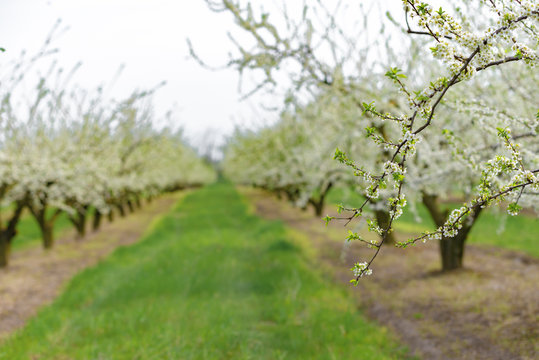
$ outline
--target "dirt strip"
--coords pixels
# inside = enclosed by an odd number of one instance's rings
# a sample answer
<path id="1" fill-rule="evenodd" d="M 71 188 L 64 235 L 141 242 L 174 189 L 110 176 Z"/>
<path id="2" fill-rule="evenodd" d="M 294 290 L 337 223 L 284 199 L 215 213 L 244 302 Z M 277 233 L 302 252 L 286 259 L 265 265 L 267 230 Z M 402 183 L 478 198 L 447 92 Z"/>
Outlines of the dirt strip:
<path id="1" fill-rule="evenodd" d="M 372 250 L 344 242 L 348 229 L 336 224 L 325 227 L 322 221 L 311 214 L 303 212 L 258 190 L 241 189 L 242 193 L 253 203 L 257 214 L 268 219 L 280 219 L 299 234 L 303 234 L 315 249 L 318 265 L 334 274 L 336 281 L 348 287 L 357 299 L 359 308 L 371 318 L 392 330 L 402 342 L 408 346 L 412 354 L 427 360 L 450 359 L 486 359 L 490 360 L 529 359 L 539 359 L 539 260 L 518 252 L 489 247 L 467 245 L 465 257 L 465 268 L 448 275 L 440 275 L 438 247 L 436 243 L 419 244 L 407 249 L 400 249 L 390 246 L 384 248 L 374 264 L 372 276 L 363 279 L 357 287 L 347 285 L 352 276 L 350 270 L 354 262 L 366 260 Z M 327 213 L 334 214 L 334 209 L 328 206 Z"/>
<path id="2" fill-rule="evenodd" d="M 81 240 L 76 240 L 73 234 L 69 234 L 57 240 L 53 249 L 45 251 L 39 245 L 13 252 L 9 267 L 5 269 L 0 269 L 0 339 L 4 338 L 10 333 L 24 325 L 26 320 L 36 314 L 39 308 L 49 303 L 56 297 L 66 284 L 76 273 L 85 268 L 93 265 L 120 246 L 128 245 L 137 241 L 156 217 L 168 211 L 179 199 L 181 193 L 162 196 L 123 218 L 117 216 L 114 222 L 110 223 L 104 220 L 100 231 L 90 234 Z"/>

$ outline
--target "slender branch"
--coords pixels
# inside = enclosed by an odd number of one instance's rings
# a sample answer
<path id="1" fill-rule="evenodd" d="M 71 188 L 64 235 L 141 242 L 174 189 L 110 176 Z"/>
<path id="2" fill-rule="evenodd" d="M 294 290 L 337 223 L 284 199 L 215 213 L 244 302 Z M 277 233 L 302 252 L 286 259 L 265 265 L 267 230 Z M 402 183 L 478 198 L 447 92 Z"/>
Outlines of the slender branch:
<path id="1" fill-rule="evenodd" d="M 431 108 L 429 116 L 425 124 L 412 133 L 417 134 L 424 130 L 425 128 L 429 126 L 431 122 L 435 112 L 436 108 L 439 104 L 451 86 L 455 84 L 462 73 L 468 66 L 473 58 L 475 57 L 480 50 L 480 47 L 478 46 L 467 59 L 463 66 L 459 70 L 452 78 L 446 87 L 442 91 Z"/>
<path id="2" fill-rule="evenodd" d="M 522 59 L 522 57 L 511 56 L 500 60 L 491 62 L 487 64 L 480 67 L 476 67 L 476 71 L 480 71 L 492 66 L 500 65 L 506 63 L 514 61 L 517 61 Z"/>

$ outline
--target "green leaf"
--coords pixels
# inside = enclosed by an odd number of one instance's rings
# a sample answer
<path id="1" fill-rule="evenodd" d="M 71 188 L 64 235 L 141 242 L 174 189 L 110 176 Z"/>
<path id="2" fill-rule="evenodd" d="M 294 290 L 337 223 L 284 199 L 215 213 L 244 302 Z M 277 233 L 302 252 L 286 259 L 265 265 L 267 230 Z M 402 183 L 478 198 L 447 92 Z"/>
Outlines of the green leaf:
<path id="1" fill-rule="evenodd" d="M 323 219 L 325 222 L 326 226 L 328 225 L 330 221 L 334 219 L 335 218 L 328 215 L 326 215 Z"/>
<path id="2" fill-rule="evenodd" d="M 404 175 L 399 173 L 394 173 L 392 174 L 394 181 L 398 182 L 402 182 L 404 179 Z"/>
<path id="3" fill-rule="evenodd" d="M 406 75 L 400 73 L 402 70 L 397 67 L 393 67 L 395 68 L 391 68 L 385 75 L 393 80 L 398 80 L 398 78 L 406 78 Z"/>
<path id="4" fill-rule="evenodd" d="M 346 159 L 346 154 L 342 151 L 340 149 L 336 148 L 336 150 L 333 159 L 338 161 L 342 163 L 346 162 L 347 158 Z"/>
<path id="5" fill-rule="evenodd" d="M 521 206 L 516 203 L 510 203 L 508 206 L 508 212 L 512 215 L 516 215 L 522 210 L 522 206 Z"/>
<path id="6" fill-rule="evenodd" d="M 374 127 L 366 127 L 365 129 L 366 133 L 366 137 L 370 137 L 374 135 L 376 131 L 376 128 Z"/>
<path id="7" fill-rule="evenodd" d="M 374 105 L 374 101 L 373 101 L 369 103 L 362 102 L 364 103 L 362 103 L 364 110 L 362 114 L 363 115 L 367 112 L 374 112 L 376 110 Z"/>
<path id="8" fill-rule="evenodd" d="M 507 138 L 509 136 L 509 132 L 507 128 L 503 128 L 497 127 L 496 129 L 498 133 L 498 136 L 503 138 Z"/>
<path id="9" fill-rule="evenodd" d="M 346 241 L 350 242 L 351 241 L 356 240 L 360 240 L 361 238 L 358 233 L 353 232 L 349 230 L 349 233 L 347 237 L 346 236 Z"/>
<path id="10" fill-rule="evenodd" d="M 437 12 L 438 15 L 443 18 L 444 13 L 445 13 L 442 8 L 443 7 L 440 7 Z"/>
<path id="11" fill-rule="evenodd" d="M 419 14 L 424 15 L 426 13 L 427 13 L 428 8 L 428 4 L 424 3 L 421 3 L 417 8 Z"/>

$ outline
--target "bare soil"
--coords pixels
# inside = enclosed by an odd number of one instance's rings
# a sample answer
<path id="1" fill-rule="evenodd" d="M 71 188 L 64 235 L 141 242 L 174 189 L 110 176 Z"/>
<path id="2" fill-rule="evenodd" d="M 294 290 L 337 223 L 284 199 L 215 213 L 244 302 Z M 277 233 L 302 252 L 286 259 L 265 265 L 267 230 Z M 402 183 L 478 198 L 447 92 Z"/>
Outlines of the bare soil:
<path id="1" fill-rule="evenodd" d="M 336 222 L 325 227 L 322 220 L 315 217 L 310 213 L 293 208 L 284 201 L 280 201 L 261 191 L 250 189 L 241 189 L 242 193 L 251 201 L 257 214 L 268 219 L 280 219 L 302 236 L 306 236 L 314 250 L 317 265 L 332 273 L 336 281 L 350 287 L 350 291 L 357 299 L 358 307 L 372 319 L 389 328 L 410 350 L 410 354 L 427 360 L 448 359 L 486 359 L 490 360 L 529 359 L 539 359 L 539 259 L 518 252 L 491 247 L 467 245 L 464 268 L 448 274 L 441 274 L 438 245 L 434 242 L 401 249 L 390 246 L 383 248 L 374 265 L 372 276 L 362 279 L 357 287 L 349 285 L 353 263 L 367 258 L 372 250 L 355 243 L 346 244 L 344 240 L 349 229 Z M 335 212 L 332 206 L 326 209 L 330 215 Z M 406 234 L 397 234 L 400 241 L 406 238 Z"/>
<path id="2" fill-rule="evenodd" d="M 43 306 L 51 302 L 60 292 L 66 284 L 76 273 L 85 268 L 93 265 L 119 247 L 134 243 L 139 239 L 157 216 L 169 210 L 178 200 L 179 194 L 169 194 L 159 198 L 123 218 L 117 216 L 114 222 L 110 223 L 104 219 L 100 230 L 88 235 L 83 239 L 76 240 L 73 232 L 57 240 L 53 249 L 47 251 L 36 245 L 13 253 L 9 267 L 5 269 L 0 269 L 0 340 L 19 328 Z"/>

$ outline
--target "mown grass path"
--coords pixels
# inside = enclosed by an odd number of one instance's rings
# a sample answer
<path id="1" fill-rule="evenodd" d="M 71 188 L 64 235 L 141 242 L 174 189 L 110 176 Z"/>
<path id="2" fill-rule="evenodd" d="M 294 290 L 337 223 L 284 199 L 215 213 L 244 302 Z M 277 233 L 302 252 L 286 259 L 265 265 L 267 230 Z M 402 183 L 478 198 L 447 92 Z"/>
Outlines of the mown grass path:
<path id="1" fill-rule="evenodd" d="M 46 308 L 19 333 L 0 347 L 0 358 L 5 359 L 335 359 L 405 359 L 404 349 L 391 338 L 384 329 L 366 321 L 342 287 L 332 285 L 312 263 L 310 258 L 298 243 L 293 241 L 281 222 L 263 220 L 249 213 L 246 205 L 233 187 L 227 184 L 217 184 L 190 194 L 168 215 L 164 217 L 142 241 L 133 246 L 116 251 L 108 260 L 76 276 L 65 291 L 52 306 Z"/>

